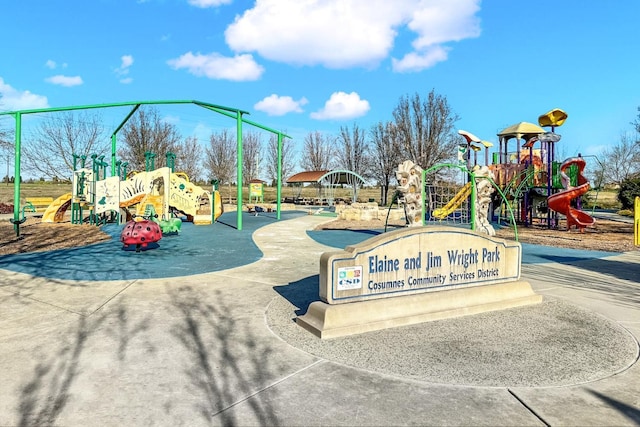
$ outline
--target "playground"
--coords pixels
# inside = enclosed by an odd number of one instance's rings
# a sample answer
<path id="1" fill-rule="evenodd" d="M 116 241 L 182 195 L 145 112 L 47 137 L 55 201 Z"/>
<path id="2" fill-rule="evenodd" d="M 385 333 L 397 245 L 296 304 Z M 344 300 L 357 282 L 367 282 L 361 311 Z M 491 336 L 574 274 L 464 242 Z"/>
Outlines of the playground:
<path id="1" fill-rule="evenodd" d="M 593 227 L 588 227 L 584 233 L 570 232 L 542 227 L 519 227 L 518 232 L 519 242 L 546 246 L 571 248 L 587 250 L 619 252 L 635 251 L 633 223 L 631 219 L 617 216 L 611 212 L 597 212 L 599 217 Z M 110 240 L 114 237 L 100 228 L 89 225 L 74 225 L 70 221 L 55 223 L 42 223 L 39 217 L 31 217 L 23 224 L 20 238 L 16 237 L 12 225 L 8 220 L 0 221 L 0 256 L 19 253 L 56 250 L 83 246 Z M 382 230 L 385 224 L 380 220 L 358 220 L 358 221 L 335 219 L 321 225 L 317 229 L 328 230 Z M 497 235 L 506 239 L 513 239 L 513 231 L 507 228 L 497 230 Z M 404 226 L 404 220 L 393 220 L 388 223 L 392 227 Z"/>
<path id="2" fill-rule="evenodd" d="M 322 215 L 325 206 L 281 211 L 280 182 L 277 191 L 277 209 L 247 209 L 239 187 L 236 210 L 221 211 L 216 190 L 198 188 L 170 167 L 155 169 L 152 165 L 130 176 L 114 169 L 108 178 L 103 160 L 75 168 L 71 192 L 50 202 L 40 218 L 26 214 L 16 190 L 13 217 L 0 222 L 0 303 L 3 309 L 0 362 L 0 425 L 316 425 L 636 425 L 640 421 L 638 367 L 639 310 L 637 293 L 639 253 L 634 246 L 634 222 L 610 212 L 583 209 L 574 202 L 588 191 L 582 157 L 554 161 L 555 135 L 529 134 L 517 126 L 502 136 L 500 150 L 489 168 L 487 144 L 467 132 L 460 163 L 452 166 L 465 178 L 452 184 L 408 161 L 398 166 L 398 200 L 404 217 L 384 221 L 377 205 L 375 217 L 348 220 Z M 475 229 L 474 239 L 484 233 L 522 242 L 521 275 L 541 297 L 540 304 L 390 328 L 321 341 L 301 328 L 295 320 L 319 300 L 319 260 L 329 252 L 357 244 L 395 228 L 435 224 Z M 158 240 L 125 242 L 125 231 L 140 225 L 157 231 Z M 508 140 L 527 140 L 514 155 L 507 147 Z M 477 154 L 485 148 L 485 166 L 478 165 Z"/>

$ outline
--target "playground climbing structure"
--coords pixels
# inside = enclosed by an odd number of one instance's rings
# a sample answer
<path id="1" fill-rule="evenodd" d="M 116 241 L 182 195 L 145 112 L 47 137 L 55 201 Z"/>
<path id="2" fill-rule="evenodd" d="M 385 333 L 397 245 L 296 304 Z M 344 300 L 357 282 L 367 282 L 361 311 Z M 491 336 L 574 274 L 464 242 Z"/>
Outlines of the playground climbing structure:
<path id="1" fill-rule="evenodd" d="M 165 167 L 143 172 L 133 172 L 126 180 L 121 180 L 119 176 L 106 177 L 102 179 L 94 179 L 99 176 L 94 170 L 82 167 L 74 172 L 73 181 L 73 192 L 62 196 L 51 204 L 43 216 L 43 222 L 61 222 L 67 209 L 72 208 L 72 223 L 81 223 L 87 219 L 93 223 L 99 223 L 99 219 L 108 216 L 120 216 L 122 222 L 131 220 L 133 216 L 143 217 L 151 206 L 160 220 L 169 220 L 177 215 L 186 217 L 187 221 L 197 224 L 210 224 L 222 214 L 221 198 L 218 192 L 212 193 L 190 182 L 186 174 L 172 172 L 171 168 Z"/>

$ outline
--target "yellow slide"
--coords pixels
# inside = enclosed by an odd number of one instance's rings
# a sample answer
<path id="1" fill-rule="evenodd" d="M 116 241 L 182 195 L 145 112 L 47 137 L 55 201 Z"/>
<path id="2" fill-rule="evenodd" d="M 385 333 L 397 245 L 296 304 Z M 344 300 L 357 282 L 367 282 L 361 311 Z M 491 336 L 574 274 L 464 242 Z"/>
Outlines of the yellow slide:
<path id="1" fill-rule="evenodd" d="M 454 211 L 470 196 L 472 188 L 471 187 L 471 182 L 468 182 L 446 205 L 441 208 L 435 209 L 432 214 L 434 218 L 441 220 L 445 218 Z"/>
<path id="2" fill-rule="evenodd" d="M 67 193 L 62 195 L 53 201 L 47 208 L 44 213 L 41 221 L 49 223 L 57 222 L 61 222 L 67 209 L 68 209 L 71 203 L 72 193 Z"/>

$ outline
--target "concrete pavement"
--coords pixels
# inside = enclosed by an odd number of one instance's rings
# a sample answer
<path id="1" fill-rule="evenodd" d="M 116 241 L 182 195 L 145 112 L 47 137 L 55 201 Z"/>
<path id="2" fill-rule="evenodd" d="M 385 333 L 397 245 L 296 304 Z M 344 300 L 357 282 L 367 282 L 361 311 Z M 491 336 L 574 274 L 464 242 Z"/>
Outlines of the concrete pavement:
<path id="1" fill-rule="evenodd" d="M 2 269 L 0 276 L 0 425 L 162 425 L 640 425 L 640 369 L 637 364 L 640 329 L 640 251 L 595 259 L 523 264 L 523 276 L 546 301 L 538 306 L 429 323 L 322 342 L 292 322 L 317 295 L 317 278 L 320 253 L 333 249 L 311 240 L 305 231 L 328 218 L 307 216 L 276 222 L 254 231 L 253 238 L 263 255 L 258 261 L 234 268 L 184 277 L 103 281 L 68 280 L 44 278 Z"/>

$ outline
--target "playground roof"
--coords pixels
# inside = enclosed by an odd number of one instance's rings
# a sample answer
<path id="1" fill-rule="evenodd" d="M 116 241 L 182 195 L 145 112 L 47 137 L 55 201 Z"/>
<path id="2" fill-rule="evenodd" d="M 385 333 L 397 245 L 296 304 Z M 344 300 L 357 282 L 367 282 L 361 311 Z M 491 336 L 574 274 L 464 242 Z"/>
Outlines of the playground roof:
<path id="1" fill-rule="evenodd" d="M 521 122 L 508 127 L 497 134 L 500 138 L 507 141 L 512 138 L 529 140 L 529 139 L 540 134 L 545 133 L 545 130 L 538 125 L 526 122 Z"/>
<path id="2" fill-rule="evenodd" d="M 289 183 L 299 183 L 318 182 L 320 178 L 324 175 L 330 171 L 327 170 L 323 170 L 319 171 L 306 171 L 295 174 L 288 178 L 286 182 Z"/>
<path id="3" fill-rule="evenodd" d="M 492 143 L 488 141 L 482 140 L 473 134 L 467 131 L 462 130 L 458 130 L 458 134 L 459 134 L 464 137 L 467 142 L 467 143 L 471 144 L 473 142 L 478 143 L 482 145 L 486 148 L 490 148 L 494 145 Z M 471 145 L 474 150 L 478 149 L 479 150 L 481 148 Z"/>
<path id="4" fill-rule="evenodd" d="M 538 121 L 539 125 L 543 127 L 553 127 L 560 126 L 564 123 L 568 116 L 567 113 L 560 109 L 556 108 L 544 114 L 539 116 Z"/>
<path id="5" fill-rule="evenodd" d="M 365 180 L 360 176 L 353 172 L 345 170 L 321 170 L 319 171 L 306 171 L 295 174 L 285 181 L 288 183 L 312 183 L 317 182 L 326 185 L 338 185 L 345 184 L 350 185 L 354 183 L 364 184 Z"/>

